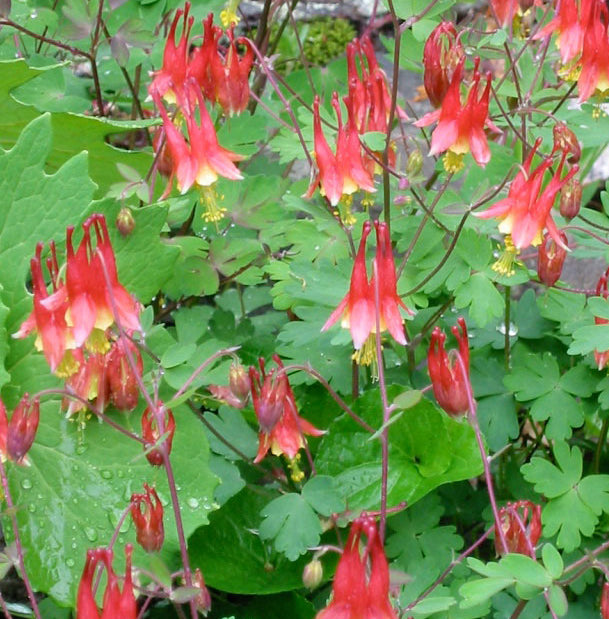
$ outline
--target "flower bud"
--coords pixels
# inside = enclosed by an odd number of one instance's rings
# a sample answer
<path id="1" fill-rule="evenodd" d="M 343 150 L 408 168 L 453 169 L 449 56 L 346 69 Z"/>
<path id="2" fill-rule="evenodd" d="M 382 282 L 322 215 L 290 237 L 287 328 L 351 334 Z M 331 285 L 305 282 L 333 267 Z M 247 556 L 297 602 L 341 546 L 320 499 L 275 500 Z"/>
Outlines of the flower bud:
<path id="1" fill-rule="evenodd" d="M 462 414 L 469 410 L 469 402 L 467 385 L 469 381 L 469 348 L 466 324 L 463 318 L 458 318 L 459 328 L 453 326 L 452 330 L 459 344 L 459 350 L 451 350 L 448 354 L 444 347 L 446 336 L 437 326 L 432 333 L 428 357 L 428 369 L 432 384 L 434 394 L 439 405 L 451 416 Z M 459 356 L 463 366 L 462 370 Z"/>
<path id="2" fill-rule="evenodd" d="M 127 207 L 122 207 L 119 212 L 116 219 L 116 226 L 119 231 L 123 237 L 130 235 L 133 231 L 135 227 L 136 223 L 131 210 Z"/>
<path id="3" fill-rule="evenodd" d="M 145 494 L 132 494 L 131 499 L 131 515 L 135 525 L 136 531 L 136 538 L 138 542 L 146 552 L 157 552 L 161 549 L 164 540 L 163 507 L 155 489 L 144 483 Z"/>
<path id="4" fill-rule="evenodd" d="M 172 411 L 164 406 L 160 400 L 157 404 L 158 415 L 152 412 L 148 406 L 142 416 L 142 436 L 145 441 L 146 456 L 150 464 L 154 466 L 161 466 L 163 462 L 162 444 L 165 443 L 165 448 L 168 456 L 171 452 L 175 429 L 175 420 Z M 157 421 L 160 416 L 162 423 L 162 427 L 160 427 Z M 157 444 L 162 436 L 164 436 L 164 440 Z"/>
<path id="5" fill-rule="evenodd" d="M 559 280 L 567 253 L 565 249 L 557 244 L 547 232 L 543 240 L 538 249 L 538 264 L 537 269 L 539 280 L 549 287 L 553 286 Z M 560 236 L 563 243 L 567 246 L 567 236 L 561 231 Z"/>
<path id="6" fill-rule="evenodd" d="M 8 424 L 6 447 L 7 454 L 10 459 L 20 464 L 34 442 L 40 418 L 39 401 L 37 398 L 31 403 L 27 392 L 16 407 Z"/>
<path id="7" fill-rule="evenodd" d="M 581 204 L 582 194 L 582 189 L 580 181 L 576 177 L 572 177 L 561 189 L 559 207 L 561 215 L 568 219 L 574 218 L 579 212 Z"/>
<path id="8" fill-rule="evenodd" d="M 601 617 L 603 619 L 609 619 L 609 582 L 605 582 L 603 586 L 600 605 Z"/>
<path id="9" fill-rule="evenodd" d="M 577 163 L 581 156 L 581 148 L 575 134 L 565 123 L 559 122 L 554 126 L 553 131 L 554 144 L 553 151 L 561 150 L 569 154 L 568 162 L 572 164 Z"/>
<path id="10" fill-rule="evenodd" d="M 263 381 L 261 385 L 259 372 L 252 366 L 249 370 L 253 403 L 255 412 L 262 432 L 269 434 L 278 422 L 284 410 L 285 401 L 287 394 L 287 381 L 284 374 L 277 379 L 274 369 L 266 375 L 264 369 L 264 361 L 260 358 L 259 363 L 262 371 Z"/>
<path id="11" fill-rule="evenodd" d="M 120 337 L 112 346 L 106 357 L 105 363 L 106 375 L 110 401 L 119 411 L 131 411 L 136 408 L 139 397 L 139 389 L 137 376 L 141 377 L 143 370 L 143 364 L 141 354 L 137 346 L 128 337 Z M 137 374 L 133 370 L 128 358 L 128 349 L 131 353 Z"/>
<path id="12" fill-rule="evenodd" d="M 323 567 L 321 561 L 318 559 L 314 559 L 306 565 L 303 571 L 302 580 L 305 587 L 311 590 L 317 588 L 321 582 L 323 575 Z"/>
<path id="13" fill-rule="evenodd" d="M 238 397 L 241 401 L 245 402 L 250 394 L 251 382 L 248 373 L 244 367 L 239 363 L 234 363 L 231 364 L 229 371 L 229 386 L 233 394 Z"/>
<path id="14" fill-rule="evenodd" d="M 541 507 L 528 500 L 509 503 L 499 510 L 499 518 L 504 535 L 508 552 L 524 554 L 534 557 L 535 547 L 542 533 L 541 516 Z M 495 547 L 498 555 L 504 554 L 500 536 L 496 525 L 495 530 Z"/>
<path id="15" fill-rule="evenodd" d="M 209 591 L 206 586 L 201 570 L 198 567 L 194 572 L 192 581 L 194 587 L 199 588 L 200 590 L 195 599 L 195 603 L 199 612 L 206 616 L 211 608 L 211 597 Z"/>
<path id="16" fill-rule="evenodd" d="M 424 71 L 424 87 L 430 101 L 434 107 L 439 107 L 444 99 L 456 68 L 464 57 L 464 49 L 459 40 L 455 26 L 450 22 L 441 22 L 432 32 L 425 43 L 423 59 Z"/>

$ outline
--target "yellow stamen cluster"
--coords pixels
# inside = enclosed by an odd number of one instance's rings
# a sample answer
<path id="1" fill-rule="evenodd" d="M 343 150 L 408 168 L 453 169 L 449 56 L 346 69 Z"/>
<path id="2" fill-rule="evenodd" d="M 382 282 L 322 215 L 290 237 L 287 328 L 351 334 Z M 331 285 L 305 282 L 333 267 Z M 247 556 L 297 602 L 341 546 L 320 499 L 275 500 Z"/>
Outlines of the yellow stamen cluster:
<path id="1" fill-rule="evenodd" d="M 341 222 L 346 226 L 351 226 L 355 224 L 357 220 L 353 214 L 351 208 L 353 201 L 353 196 L 351 195 L 344 194 L 341 198 L 338 204 L 338 212 Z"/>
<path id="2" fill-rule="evenodd" d="M 229 28 L 238 24 L 240 20 L 239 16 L 237 14 L 237 9 L 239 5 L 239 0 L 230 0 L 226 8 L 220 12 L 220 20 L 222 25 L 225 29 Z"/>
<path id="3" fill-rule="evenodd" d="M 492 266 L 492 270 L 501 275 L 507 276 L 511 276 L 515 274 L 514 263 L 516 261 L 519 251 L 514 245 L 510 234 L 505 236 L 505 249 L 500 255 L 498 259 Z"/>
<path id="4" fill-rule="evenodd" d="M 295 483 L 299 483 L 303 481 L 305 477 L 305 473 L 300 469 L 299 462 L 301 458 L 300 452 L 292 459 L 287 458 L 287 464 L 290 471 L 290 476 L 291 480 Z"/>
<path id="5" fill-rule="evenodd" d="M 211 186 L 200 187 L 201 198 L 199 199 L 206 209 L 202 216 L 205 221 L 209 223 L 216 223 L 222 220 L 227 210 L 225 207 L 220 207 L 217 200 L 223 200 L 224 196 L 218 194 L 216 190 Z"/>
<path id="6" fill-rule="evenodd" d="M 374 380 L 378 379 L 378 364 L 376 344 L 376 337 L 374 333 L 371 333 L 366 340 L 361 348 L 357 350 L 353 353 L 352 358 L 359 366 L 371 366 L 372 376 Z"/>
<path id="7" fill-rule="evenodd" d="M 104 330 L 96 328 L 95 327 L 90 334 L 85 344 L 87 350 L 93 353 L 105 354 L 111 348 L 110 342 Z"/>
<path id="8" fill-rule="evenodd" d="M 458 172 L 464 168 L 464 164 L 463 160 L 464 154 L 462 153 L 456 153 L 450 150 L 447 150 L 443 158 L 443 165 L 446 172 L 454 174 Z"/>
<path id="9" fill-rule="evenodd" d="M 60 378 L 68 378 L 77 372 L 79 368 L 79 363 L 74 356 L 71 350 L 67 350 L 64 355 L 62 359 L 55 372 L 56 376 Z"/>

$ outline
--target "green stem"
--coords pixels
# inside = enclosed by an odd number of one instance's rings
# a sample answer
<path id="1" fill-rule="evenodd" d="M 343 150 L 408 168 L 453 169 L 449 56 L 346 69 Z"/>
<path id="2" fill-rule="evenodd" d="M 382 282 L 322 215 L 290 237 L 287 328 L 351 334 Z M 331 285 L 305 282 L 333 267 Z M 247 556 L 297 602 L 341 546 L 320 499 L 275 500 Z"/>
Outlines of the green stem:
<path id="1" fill-rule="evenodd" d="M 597 444 L 595 451 L 593 469 L 594 467 L 594 473 L 598 475 L 600 468 L 600 462 L 602 454 L 603 449 L 606 442 L 608 430 L 609 430 L 609 416 L 603 420 L 603 421 Z"/>
<path id="2" fill-rule="evenodd" d="M 506 372 L 509 372 L 510 368 L 510 323 L 511 301 L 511 287 L 507 286 L 505 288 L 505 310 L 504 329 L 505 331 L 504 336 L 505 368 Z"/>

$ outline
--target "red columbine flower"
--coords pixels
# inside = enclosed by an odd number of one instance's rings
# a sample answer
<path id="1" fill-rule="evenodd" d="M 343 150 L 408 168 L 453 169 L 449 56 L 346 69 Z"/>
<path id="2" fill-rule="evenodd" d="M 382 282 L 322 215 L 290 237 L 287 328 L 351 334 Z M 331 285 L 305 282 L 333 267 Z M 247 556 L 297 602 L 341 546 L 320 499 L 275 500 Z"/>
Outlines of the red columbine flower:
<path id="1" fill-rule="evenodd" d="M 609 272 L 609 267 L 599 279 L 596 289 L 596 295 L 604 298 L 605 299 L 609 298 L 608 282 Z M 599 371 L 606 367 L 609 362 L 609 350 L 600 352 L 602 351 L 595 350 L 594 353 L 595 360 Z M 604 318 L 595 316 L 594 319 L 596 325 L 609 324 L 609 320 Z"/>
<path id="2" fill-rule="evenodd" d="M 132 547 L 129 543 L 125 548 L 126 560 L 126 568 L 122 591 L 119 586 L 117 577 L 112 566 L 113 554 L 112 550 L 105 548 L 89 549 L 77 593 L 76 610 L 76 619 L 137 619 L 137 604 L 133 593 L 132 572 L 131 564 L 132 560 Z M 100 616 L 93 593 L 93 581 L 97 568 L 100 563 L 106 568 L 107 582 L 103 600 L 103 609 Z"/>
<path id="3" fill-rule="evenodd" d="M 428 355 L 428 369 L 435 397 L 439 405 L 450 415 L 459 415 L 465 413 L 469 408 L 468 390 L 469 378 L 469 348 L 466 324 L 464 318 L 458 318 L 458 326 L 453 326 L 451 330 L 458 341 L 459 350 L 452 349 L 447 353 L 445 349 L 446 336 L 438 326 L 433 330 Z M 462 362 L 465 372 L 465 377 L 458 361 L 459 356 Z"/>
<path id="4" fill-rule="evenodd" d="M 491 0 L 491 5 L 498 24 L 501 27 L 505 27 L 512 23 L 518 2 L 515 0 Z"/>
<path id="5" fill-rule="evenodd" d="M 319 185 L 321 195 L 326 196 L 332 206 L 336 206 L 344 195 L 350 195 L 359 189 L 371 192 L 375 191 L 373 180 L 363 164 L 359 139 L 353 117 L 354 111 L 350 103 L 348 107 L 349 119 L 344 127 L 337 93 L 333 93 L 332 104 L 336 112 L 338 123 L 338 130 L 336 144 L 336 155 L 332 151 L 327 142 L 322 129 L 319 109 L 320 101 L 317 95 L 314 101 L 314 146 L 317 170 L 307 191 L 306 197 L 311 197 Z"/>
<path id="6" fill-rule="evenodd" d="M 424 87 L 430 101 L 434 107 L 439 107 L 444 99 L 456 70 L 464 58 L 464 50 L 453 22 L 441 22 L 430 34 L 425 44 L 423 57 L 424 73 Z"/>
<path id="7" fill-rule="evenodd" d="M 325 331 L 341 318 L 341 326 L 350 329 L 355 350 L 360 349 L 375 327 L 375 308 L 374 293 L 368 280 L 365 256 L 367 239 L 371 230 L 371 223 L 367 221 L 363 224 L 362 235 L 352 270 L 350 288 L 345 296 L 320 330 Z"/>
<path id="8" fill-rule="evenodd" d="M 163 507 L 155 488 L 144 483 L 145 494 L 132 494 L 131 499 L 131 514 L 136 530 L 136 539 L 146 552 L 158 552 L 162 547 L 164 539 L 163 512 Z"/>
<path id="9" fill-rule="evenodd" d="M 152 412 L 148 406 L 142 416 L 142 437 L 146 442 L 145 447 L 147 451 L 146 457 L 151 465 L 160 467 L 163 463 L 163 458 L 162 445 L 164 444 L 168 456 L 171 452 L 173 439 L 175 432 L 175 419 L 171 410 L 165 407 L 161 401 L 156 402 L 156 411 Z M 163 442 L 159 440 L 163 437 Z"/>
<path id="10" fill-rule="evenodd" d="M 562 272 L 563 265 L 568 251 L 563 247 L 557 245 L 555 241 L 546 233 L 543 242 L 539 245 L 538 254 L 538 264 L 537 269 L 539 280 L 549 287 L 553 286 L 559 279 Z M 567 245 L 567 237 L 563 232 L 559 232 L 565 248 Z"/>
<path id="11" fill-rule="evenodd" d="M 49 272 L 53 293 L 49 294 L 42 272 L 42 255 L 43 243 L 37 243 L 35 256 L 31 261 L 31 267 L 33 298 L 33 310 L 26 320 L 22 324 L 18 332 L 12 336 L 16 338 L 24 338 L 35 330 L 37 334 L 35 345 L 37 349 L 43 352 L 52 372 L 56 371 L 62 360 L 66 349 L 74 346 L 72 332 L 66 320 L 66 314 L 69 305 L 67 291 L 65 286 L 59 277 L 59 270 L 54 243 L 50 242 L 50 248 L 51 256 L 45 261 Z"/>
<path id="12" fill-rule="evenodd" d="M 588 22 L 595 0 L 581 0 L 578 10 L 577 0 L 561 0 L 558 7 L 558 14 L 532 38 L 539 39 L 551 35 L 554 31 L 558 31 L 557 45 L 560 50 L 561 60 L 565 65 L 579 56 L 582 52 L 585 34 L 585 26 Z"/>
<path id="13" fill-rule="evenodd" d="M 187 2 L 184 9 L 179 9 L 176 13 L 170 29 L 164 51 L 162 68 L 157 72 L 148 90 L 151 95 L 157 93 L 170 103 L 174 103 L 181 98 L 187 77 L 189 58 L 189 38 L 194 19 L 188 16 L 191 4 Z M 176 30 L 179 20 L 183 15 L 183 24 L 182 33 L 178 44 L 176 46 L 175 39 Z"/>
<path id="14" fill-rule="evenodd" d="M 444 165 L 448 172 L 455 172 L 463 167 L 461 156 L 469 151 L 479 166 L 483 167 L 490 161 L 490 152 L 484 131 L 485 125 L 494 130 L 498 130 L 488 118 L 488 113 L 491 78 L 491 74 L 487 72 L 487 82 L 483 92 L 479 95 L 481 75 L 478 70 L 479 58 L 476 62 L 472 82 L 466 102 L 462 105 L 460 89 L 465 63 L 464 58 L 456 68 L 440 109 L 429 113 L 414 124 L 418 127 L 425 127 L 437 121 L 438 125 L 432 133 L 430 156 L 448 151 L 449 156 L 445 158 Z"/>
<path id="15" fill-rule="evenodd" d="M 356 351 L 368 347 L 375 348 L 370 340 L 370 335 L 376 332 L 375 285 L 374 276 L 369 283 L 367 275 L 365 257 L 367 238 L 371 230 L 371 223 L 367 220 L 363 226 L 362 235 L 352 271 L 350 289 L 323 326 L 322 331 L 326 330 L 341 318 L 341 326 L 350 329 Z M 396 293 L 396 275 L 389 230 L 384 222 L 375 222 L 377 245 L 375 263 L 378 274 L 379 318 L 381 332 L 387 329 L 398 343 L 405 345 L 406 340 L 399 307 L 404 308 L 408 313 L 412 314 Z M 365 364 L 370 363 L 372 359 L 369 360 L 365 351 L 362 357 L 357 356 L 356 360 Z"/>
<path id="16" fill-rule="evenodd" d="M 541 535 L 542 530 L 541 517 L 541 507 L 527 500 L 524 500 L 509 504 L 499 510 L 499 518 L 506 542 L 508 552 L 530 555 L 535 559 L 535 547 Z M 500 536 L 496 524 L 495 529 L 495 548 L 498 555 L 504 554 Z"/>
<path id="17" fill-rule="evenodd" d="M 377 246 L 375 261 L 378 276 L 380 327 L 382 333 L 386 328 L 399 344 L 406 345 L 406 341 L 402 319 L 399 309 L 401 307 L 406 310 L 408 314 L 413 315 L 412 311 L 407 307 L 397 294 L 396 273 L 389 229 L 385 222 L 375 222 Z M 370 286 L 374 296 L 375 281 L 373 276 Z"/>
<path id="18" fill-rule="evenodd" d="M 267 373 L 263 359 L 259 360 L 260 374 L 254 367 L 250 368 L 251 391 L 254 409 L 261 425 L 261 431 L 259 435 L 259 448 L 254 462 L 260 462 L 269 450 L 275 455 L 285 454 L 290 460 L 294 460 L 300 450 L 304 445 L 304 435 L 319 436 L 325 433 L 299 416 L 293 392 L 283 368 L 282 362 L 278 355 L 272 355 L 277 367 Z"/>
<path id="19" fill-rule="evenodd" d="M 105 357 L 105 374 L 107 382 L 108 396 L 113 406 L 121 411 L 131 411 L 136 408 L 139 397 L 139 388 L 137 376 L 141 377 L 143 372 L 143 361 L 138 347 L 127 337 L 121 336 L 112 345 Z M 135 365 L 135 373 L 128 358 L 129 352 Z"/>
<path id="20" fill-rule="evenodd" d="M 499 231 L 511 235 L 514 246 L 517 250 L 541 243 L 543 232 L 546 228 L 558 246 L 566 248 L 551 214 L 551 210 L 556 196 L 561 189 L 579 170 L 575 165 L 564 178 L 560 178 L 568 151 L 563 151 L 560 162 L 551 180 L 545 188 L 541 190 L 544 173 L 554 164 L 551 157 L 546 158 L 535 170 L 531 171 L 532 160 L 542 140 L 538 139 L 523 165 L 510 185 L 507 198 L 501 200 L 482 213 L 473 213 L 478 217 L 485 219 L 495 217 L 500 218 Z"/>
<path id="21" fill-rule="evenodd" d="M 163 118 L 163 125 L 173 166 L 172 177 L 176 177 L 179 190 L 185 194 L 195 183 L 201 187 L 207 187 L 216 182 L 219 176 L 234 180 L 242 179 L 241 173 L 233 163 L 242 160 L 242 156 L 223 148 L 219 145 L 215 129 L 206 107 L 200 89 L 191 81 L 186 92 L 198 101 L 199 123 L 195 117 L 195 110 L 186 97 L 182 110 L 185 116 L 189 139 L 187 143 L 182 133 L 171 121 L 159 97 L 153 93 L 153 98 Z"/>
<path id="22" fill-rule="evenodd" d="M 39 423 L 40 413 L 38 399 L 30 400 L 29 394 L 25 393 L 8 421 L 5 405 L 0 398 L 0 451 L 3 456 L 19 464 L 27 462 L 26 455 L 34 441 Z"/>
<path id="23" fill-rule="evenodd" d="M 386 556 L 374 520 L 363 515 L 352 523 L 348 539 L 337 567 L 333 584 L 333 592 L 331 600 L 327 607 L 317 614 L 316 619 L 398 619 L 389 601 L 389 571 Z M 365 533 L 368 540 L 362 557 L 359 546 Z"/>
<path id="24" fill-rule="evenodd" d="M 585 25 L 582 54 L 578 64 L 581 70 L 578 80 L 578 90 L 580 102 L 584 102 L 597 91 L 604 94 L 609 88 L 609 36 L 608 32 L 609 20 L 609 12 L 604 0 L 594 0 L 593 8 Z"/>
<path id="25" fill-rule="evenodd" d="M 71 362 L 76 370 L 66 378 L 65 387 L 86 402 L 69 397 L 63 397 L 62 406 L 69 416 L 87 408 L 86 401 L 95 401 L 95 405 L 100 411 L 104 410 L 107 403 L 107 384 L 105 368 L 105 355 L 98 353 L 92 353 L 85 355 L 81 349 L 75 349 L 72 353 Z"/>

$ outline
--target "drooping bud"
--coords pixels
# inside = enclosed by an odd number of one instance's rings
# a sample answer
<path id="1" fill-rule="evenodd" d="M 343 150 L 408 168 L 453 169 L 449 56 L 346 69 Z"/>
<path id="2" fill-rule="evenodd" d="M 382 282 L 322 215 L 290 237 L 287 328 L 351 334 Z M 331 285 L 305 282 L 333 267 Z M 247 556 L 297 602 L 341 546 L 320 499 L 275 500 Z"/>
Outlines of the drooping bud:
<path id="1" fill-rule="evenodd" d="M 250 367 L 249 372 L 251 387 L 252 398 L 255 412 L 262 432 L 267 434 L 271 432 L 283 414 L 286 395 L 287 395 L 287 380 L 284 375 L 277 377 L 275 369 L 267 374 L 265 372 L 264 359 L 260 357 L 259 362 L 262 374 L 262 384 L 260 379 L 260 375 L 254 367 Z"/>
<path id="2" fill-rule="evenodd" d="M 442 103 L 447 92 L 456 68 L 464 57 L 464 49 L 459 40 L 455 26 L 450 22 L 441 22 L 432 32 L 425 43 L 423 59 L 424 69 L 424 86 L 429 99 L 434 107 L 439 107 Z"/>
<path id="3" fill-rule="evenodd" d="M 39 400 L 30 401 L 29 394 L 26 393 L 16 407 L 8 424 L 6 447 L 7 454 L 10 459 L 20 464 L 33 444 L 36 434 L 40 417 Z"/>
<path id="4" fill-rule="evenodd" d="M 163 507 L 161 502 L 155 489 L 144 483 L 145 494 L 132 494 L 131 499 L 131 515 L 135 525 L 136 531 L 136 538 L 139 544 L 148 552 L 157 552 L 161 549 L 164 540 Z"/>
<path id="5" fill-rule="evenodd" d="M 559 122 L 554 126 L 553 131 L 554 144 L 553 149 L 554 151 L 561 150 L 569 155 L 568 160 L 569 164 L 574 164 L 578 162 L 581 156 L 581 147 L 574 132 L 563 122 Z"/>
<path id="6" fill-rule="evenodd" d="M 420 150 L 416 149 L 411 152 L 408 158 L 406 166 L 406 172 L 409 179 L 416 176 L 421 172 L 423 164 L 423 158 L 422 154 Z"/>
<path id="7" fill-rule="evenodd" d="M 150 464 L 154 466 L 161 466 L 163 463 L 163 455 L 162 448 L 163 442 L 168 456 L 170 454 L 175 431 L 175 420 L 172 411 L 164 406 L 160 400 L 157 404 L 157 414 L 153 413 L 148 406 L 142 416 L 142 436 L 146 442 L 145 447 L 147 451 L 146 456 Z M 157 423 L 160 419 L 161 424 Z"/>
<path id="8" fill-rule="evenodd" d="M 129 236 L 133 231 L 135 227 L 136 223 L 130 208 L 126 207 L 122 207 L 119 212 L 116 219 L 116 226 L 119 231 L 123 237 Z"/>
<path id="9" fill-rule="evenodd" d="M 243 401 L 246 401 L 250 393 L 251 383 L 247 370 L 240 363 L 234 362 L 230 365 L 229 374 L 229 386 L 233 394 Z"/>
<path id="10" fill-rule="evenodd" d="M 458 319 L 459 328 L 455 326 L 451 329 L 459 344 L 459 350 L 452 350 L 447 354 L 445 347 L 446 336 L 437 326 L 432 333 L 428 357 L 428 369 L 432 384 L 434 394 L 439 405 L 450 415 L 459 415 L 465 413 L 469 408 L 468 388 L 469 376 L 469 348 L 466 324 L 463 318 Z"/>
<path id="11" fill-rule="evenodd" d="M 601 597 L 600 607 L 601 615 L 602 619 L 609 619 L 609 582 L 605 582 L 603 586 Z"/>
<path id="12" fill-rule="evenodd" d="M 526 500 L 510 503 L 499 510 L 499 518 L 504 535 L 508 552 L 523 554 L 535 557 L 535 547 L 541 535 L 542 530 L 541 517 L 541 506 Z M 496 526 L 495 535 L 495 547 L 498 555 L 504 554 L 499 533 Z"/>
<path id="13" fill-rule="evenodd" d="M 194 586 L 200 590 L 195 599 L 195 603 L 199 612 L 206 616 L 211 608 L 211 597 L 209 591 L 206 586 L 205 581 L 200 569 L 198 567 L 194 572 L 192 581 Z"/>
<path id="14" fill-rule="evenodd" d="M 321 582 L 323 575 L 323 567 L 321 561 L 318 559 L 314 559 L 306 565 L 303 571 L 302 580 L 305 587 L 312 590 L 318 587 Z"/>
<path id="15" fill-rule="evenodd" d="M 559 207 L 561 215 L 568 219 L 574 218 L 579 212 L 581 206 L 582 194 L 582 187 L 578 177 L 573 177 L 561 188 Z"/>
<path id="16" fill-rule="evenodd" d="M 77 619 L 100 619 L 100 615 L 95 600 L 93 593 L 93 578 L 98 561 L 99 563 L 98 549 L 88 549 L 85 565 L 78 588 L 76 606 Z"/>
<path id="17" fill-rule="evenodd" d="M 131 411 L 136 408 L 139 398 L 138 375 L 140 379 L 143 372 L 143 363 L 140 351 L 133 341 L 126 337 L 120 337 L 112 346 L 106 357 L 105 364 L 108 393 L 111 402 L 119 411 Z M 135 373 L 132 367 L 128 357 L 130 352 L 135 365 Z"/>
<path id="18" fill-rule="evenodd" d="M 538 252 L 538 264 L 537 269 L 539 280 L 549 287 L 554 285 L 560 277 L 567 253 L 566 249 L 558 245 L 550 235 L 546 232 L 543 242 L 539 245 Z M 559 232 L 564 245 L 567 246 L 567 237 L 563 232 Z"/>

